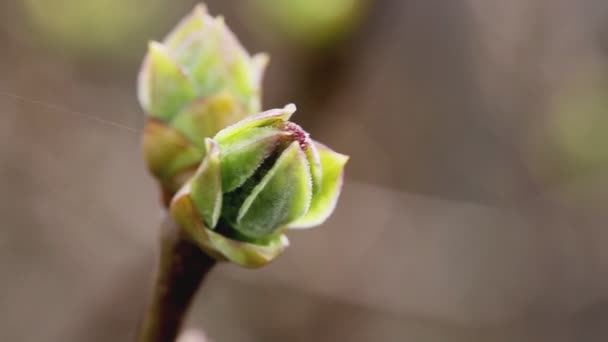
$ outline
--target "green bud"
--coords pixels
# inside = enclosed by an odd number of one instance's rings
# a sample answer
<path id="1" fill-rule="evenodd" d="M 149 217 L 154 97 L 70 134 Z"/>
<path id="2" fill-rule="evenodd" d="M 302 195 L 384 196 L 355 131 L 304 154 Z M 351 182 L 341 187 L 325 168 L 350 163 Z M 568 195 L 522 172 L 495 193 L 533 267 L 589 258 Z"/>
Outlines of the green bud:
<path id="1" fill-rule="evenodd" d="M 175 193 L 199 165 L 206 153 L 205 138 L 212 137 L 220 130 L 260 110 L 260 91 L 262 76 L 269 57 L 264 54 L 250 56 L 225 24 L 223 18 L 210 16 L 203 5 L 199 5 L 161 42 L 151 42 L 138 77 L 138 96 L 140 104 L 148 116 L 144 133 L 144 156 L 150 170 L 169 194 Z"/>
<path id="2" fill-rule="evenodd" d="M 196 172 L 173 199 L 170 209 L 175 220 L 183 227 L 187 235 L 211 255 L 221 260 L 226 259 L 246 267 L 259 267 L 269 262 L 287 246 L 288 241 L 283 232 L 290 228 L 309 228 L 323 223 L 334 210 L 341 188 L 343 170 L 348 158 L 312 140 L 302 128 L 288 120 L 295 111 L 295 105 L 289 105 L 282 109 L 271 110 L 243 120 L 220 131 L 212 138 L 205 139 L 206 156 Z"/>

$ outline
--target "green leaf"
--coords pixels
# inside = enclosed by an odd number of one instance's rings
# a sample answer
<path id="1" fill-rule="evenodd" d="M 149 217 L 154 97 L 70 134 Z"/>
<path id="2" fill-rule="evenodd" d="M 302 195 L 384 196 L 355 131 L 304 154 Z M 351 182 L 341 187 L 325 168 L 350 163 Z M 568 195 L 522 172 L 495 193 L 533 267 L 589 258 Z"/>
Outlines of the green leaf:
<path id="1" fill-rule="evenodd" d="M 245 106 L 250 114 L 259 111 L 260 96 L 259 92 L 261 77 L 267 59 L 262 55 L 252 58 L 243 47 L 236 37 L 224 23 L 223 17 L 212 18 L 203 12 L 200 20 L 194 20 L 192 14 L 182 30 L 176 30 L 180 41 L 174 41 L 173 47 L 169 51 L 176 61 L 192 79 L 197 89 L 197 93 L 204 96 L 211 93 L 228 89 L 238 97 L 239 102 Z"/>
<path id="2" fill-rule="evenodd" d="M 239 133 L 238 140 L 226 143 L 221 139 L 216 140 L 219 146 L 222 156 L 221 160 L 222 170 L 222 186 L 225 192 L 229 192 L 241 186 L 247 179 L 253 175 L 256 170 L 271 153 L 273 152 L 285 135 L 285 133 L 279 129 L 272 127 L 254 127 Z"/>
<path id="3" fill-rule="evenodd" d="M 311 139 L 307 139 L 308 143 L 307 147 L 305 151 L 308 162 L 310 166 L 311 176 L 313 184 L 313 197 L 320 192 L 322 184 L 322 168 L 320 159 L 320 155 L 317 147 L 315 143 Z"/>
<path id="4" fill-rule="evenodd" d="M 219 147 L 210 139 L 204 139 L 207 146 L 207 155 L 191 181 L 190 185 L 191 189 L 191 196 L 194 203 L 206 226 L 212 229 L 216 226 L 221 210 L 222 198 L 220 156 Z"/>
<path id="5" fill-rule="evenodd" d="M 282 234 L 278 234 L 265 243 L 261 244 L 238 241 L 227 237 L 207 228 L 205 224 L 202 222 L 193 202 L 189 187 L 183 187 L 173 198 L 171 202 L 170 211 L 171 215 L 175 220 L 183 229 L 183 233 L 209 255 L 219 261 L 228 260 L 244 267 L 251 268 L 258 268 L 263 266 L 270 262 L 280 254 L 289 244 L 288 239 Z"/>
<path id="6" fill-rule="evenodd" d="M 288 120 L 295 111 L 296 109 L 295 105 L 290 104 L 281 109 L 275 109 L 269 110 L 243 120 L 242 120 L 235 124 L 225 128 L 219 132 L 213 139 L 219 143 L 226 145 L 236 143 L 240 140 L 240 136 L 249 129 L 254 128 L 268 126 Z"/>
<path id="7" fill-rule="evenodd" d="M 211 231 L 208 231 L 207 234 L 210 242 L 214 249 L 229 261 L 246 268 L 259 268 L 270 262 L 279 255 L 289 244 L 287 238 L 283 235 L 276 236 L 267 243 L 263 245 L 255 244 L 233 240 Z"/>
<path id="8" fill-rule="evenodd" d="M 199 34 L 191 40 L 190 44 L 187 48 L 193 50 L 191 60 L 185 62 L 189 67 L 190 74 L 196 85 L 198 93 L 203 95 L 222 90 L 225 86 L 227 76 L 223 64 L 224 53 L 219 48 L 219 44 L 217 35 L 205 32 Z"/>
<path id="9" fill-rule="evenodd" d="M 171 59 L 162 45 L 156 42 L 149 43 L 149 51 L 140 74 L 138 88 L 138 94 L 140 102 L 142 106 L 148 115 L 161 119 L 167 122 L 171 120 L 178 111 L 186 104 L 195 97 L 195 93 L 193 85 L 180 67 Z"/>
<path id="10" fill-rule="evenodd" d="M 255 239 L 270 235 L 278 229 L 303 215 L 308 210 L 312 194 L 311 177 L 305 154 L 301 149 L 298 142 L 293 142 L 281 155 L 273 166 L 245 200 L 239 211 L 236 224 L 234 228 L 242 234 Z"/>
<path id="11" fill-rule="evenodd" d="M 241 97 L 250 97 L 256 94 L 257 87 L 254 81 L 255 74 L 251 62 L 251 57 L 244 55 L 236 57 L 238 58 L 230 65 L 228 67 L 230 85 Z"/>
<path id="12" fill-rule="evenodd" d="M 225 87 L 227 80 L 226 70 L 223 60 L 228 52 L 220 49 L 220 37 L 217 31 L 215 19 L 209 17 L 209 23 L 183 40 L 179 46 L 172 52 L 177 62 L 190 76 L 197 88 L 197 93 L 203 96 L 220 90 Z"/>
<path id="13" fill-rule="evenodd" d="M 143 138 L 143 149 L 144 157 L 151 172 L 162 182 L 170 181 L 176 174 L 191 167 L 196 167 L 204 157 L 204 149 L 201 150 L 190 144 L 188 140 L 176 130 L 168 126 L 159 120 L 153 119 L 149 119 L 144 127 Z"/>
<path id="14" fill-rule="evenodd" d="M 348 160 L 348 156 L 335 152 L 327 147 L 317 142 L 314 142 L 319 152 L 322 171 L 320 191 L 315 191 L 312 199 L 310 208 L 306 214 L 290 224 L 288 228 L 309 228 L 323 223 L 331 214 L 335 208 L 341 190 L 343 179 L 343 170 L 345 165 Z"/>
<path id="15" fill-rule="evenodd" d="M 238 105 L 233 96 L 229 93 L 224 92 L 208 97 L 195 100 L 178 114 L 170 125 L 188 138 L 193 144 L 202 149 L 205 149 L 205 145 L 204 138 L 213 137 L 218 131 L 227 126 L 236 122 L 244 116 L 244 112 Z"/>

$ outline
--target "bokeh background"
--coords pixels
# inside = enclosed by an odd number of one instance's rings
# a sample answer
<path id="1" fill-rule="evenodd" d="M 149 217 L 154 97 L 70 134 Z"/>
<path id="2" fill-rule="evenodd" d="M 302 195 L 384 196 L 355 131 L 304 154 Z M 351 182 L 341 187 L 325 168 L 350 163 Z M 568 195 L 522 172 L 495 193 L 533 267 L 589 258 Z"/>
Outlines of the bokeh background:
<path id="1" fill-rule="evenodd" d="M 268 51 L 272 57 L 265 81 L 264 108 L 295 102 L 299 108 L 294 118 L 319 140 L 350 156 L 342 199 L 334 216 L 322 228 L 290 235 L 292 246 L 279 260 L 260 271 L 249 271 L 225 264 L 215 269 L 196 301 L 187 326 L 201 328 L 212 341 L 485 341 L 608 341 L 608 2 L 600 0 L 365 0 L 221 1 L 207 1 L 212 14 L 222 14 L 250 52 Z M 0 341 L 130 341 L 151 283 L 156 255 L 160 207 L 157 189 L 141 161 L 139 144 L 143 115 L 136 101 L 135 78 L 149 39 L 160 39 L 196 3 L 192 1 L 146 0 L 27 0 L 0 2 L 0 285 Z"/>

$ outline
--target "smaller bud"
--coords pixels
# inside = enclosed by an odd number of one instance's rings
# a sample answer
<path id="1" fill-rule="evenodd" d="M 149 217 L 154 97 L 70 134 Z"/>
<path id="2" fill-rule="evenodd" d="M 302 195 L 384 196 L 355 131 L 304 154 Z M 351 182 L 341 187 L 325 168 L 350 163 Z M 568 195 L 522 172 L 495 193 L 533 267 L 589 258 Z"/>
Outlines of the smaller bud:
<path id="1" fill-rule="evenodd" d="M 222 130 L 212 139 L 206 138 L 206 156 L 195 174 L 175 196 L 170 207 L 173 218 L 183 226 L 187 236 L 208 253 L 220 260 L 229 260 L 245 267 L 259 267 L 269 262 L 283 251 L 289 242 L 283 233 L 290 228 L 306 228 L 318 225 L 325 221 L 334 210 L 341 189 L 343 169 L 348 158 L 312 140 L 300 126 L 288 120 L 295 110 L 295 106 L 289 105 L 282 109 L 271 110 L 241 121 Z"/>
<path id="2" fill-rule="evenodd" d="M 223 18 L 210 16 L 203 5 L 197 5 L 162 42 L 151 42 L 141 68 L 138 80 L 138 96 L 140 104 L 148 116 L 144 133 L 144 157 L 152 174 L 158 179 L 169 198 L 184 184 L 184 180 L 195 171 L 206 154 L 204 138 L 213 136 L 221 129 L 259 111 L 261 95 L 260 91 L 262 76 L 269 58 L 264 54 L 250 56 L 226 25 Z"/>

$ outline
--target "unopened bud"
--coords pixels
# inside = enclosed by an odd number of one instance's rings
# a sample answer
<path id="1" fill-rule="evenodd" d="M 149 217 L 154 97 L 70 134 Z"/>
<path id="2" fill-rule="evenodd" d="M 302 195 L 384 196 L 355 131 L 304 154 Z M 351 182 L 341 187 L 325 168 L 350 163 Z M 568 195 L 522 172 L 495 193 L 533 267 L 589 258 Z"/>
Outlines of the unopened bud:
<path id="1" fill-rule="evenodd" d="M 173 199 L 171 209 L 174 219 L 184 227 L 188 236 L 210 254 L 220 259 L 227 259 L 246 267 L 259 267 L 269 262 L 287 246 L 287 239 L 283 234 L 289 228 L 309 228 L 320 224 L 326 220 L 333 211 L 341 189 L 343 169 L 349 157 L 333 151 L 311 139 L 301 127 L 288 120 L 295 110 L 295 105 L 289 105 L 282 109 L 271 110 L 243 120 L 220 131 L 212 139 L 206 138 L 206 156 L 195 174 Z"/>
<path id="2" fill-rule="evenodd" d="M 162 42 L 151 42 L 138 78 L 138 97 L 141 105 L 148 116 L 144 133 L 144 157 L 152 174 L 159 180 L 165 191 L 173 194 L 193 172 L 204 157 L 206 152 L 204 138 L 213 136 L 221 129 L 259 111 L 260 107 L 260 91 L 262 76 L 268 59 L 265 54 L 250 56 L 227 27 L 222 17 L 212 18 L 202 4 L 186 17 L 177 26 Z"/>

